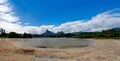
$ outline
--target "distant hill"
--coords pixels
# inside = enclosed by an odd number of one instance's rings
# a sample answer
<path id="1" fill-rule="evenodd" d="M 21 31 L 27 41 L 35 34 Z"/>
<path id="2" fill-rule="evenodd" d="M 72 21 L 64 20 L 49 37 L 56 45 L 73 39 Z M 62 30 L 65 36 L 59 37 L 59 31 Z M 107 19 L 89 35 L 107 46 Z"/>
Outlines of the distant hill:
<path id="1" fill-rule="evenodd" d="M 114 28 L 112 29 L 109 30 L 113 30 L 120 31 L 120 28 Z"/>
<path id="2" fill-rule="evenodd" d="M 81 34 L 83 32 L 74 32 L 71 34 Z"/>
<path id="3" fill-rule="evenodd" d="M 55 34 L 55 33 L 52 32 L 48 30 L 47 30 L 41 35 L 47 36 Z"/>
<path id="4" fill-rule="evenodd" d="M 62 30 L 61 32 L 57 32 L 56 34 L 65 34 Z"/>

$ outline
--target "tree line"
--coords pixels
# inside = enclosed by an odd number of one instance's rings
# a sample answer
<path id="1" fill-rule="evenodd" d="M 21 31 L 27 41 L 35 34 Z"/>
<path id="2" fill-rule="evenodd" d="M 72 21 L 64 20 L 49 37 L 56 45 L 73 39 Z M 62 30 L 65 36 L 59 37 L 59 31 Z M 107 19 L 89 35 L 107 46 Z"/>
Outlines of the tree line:
<path id="1" fill-rule="evenodd" d="M 55 38 L 56 37 L 57 38 L 62 37 L 75 38 L 109 38 L 116 39 L 120 39 L 120 30 L 114 30 L 112 29 L 108 30 L 104 30 L 100 32 L 82 32 L 78 34 L 72 33 L 68 33 L 60 34 L 56 33 L 58 34 L 46 35 L 32 34 L 32 35 L 28 33 L 19 34 L 19 33 L 14 32 L 6 33 L 4 29 L 1 28 L 0 31 L 0 37 L 3 38 L 26 38 L 39 37 L 51 37 Z"/>
<path id="2" fill-rule="evenodd" d="M 4 31 L 6 30 L 1 28 L 0 31 L 0 37 L 3 38 L 32 38 L 32 35 L 28 33 L 18 34 L 20 33 L 12 32 L 7 33 Z"/>
<path id="3" fill-rule="evenodd" d="M 38 37 L 62 37 L 75 38 L 107 38 L 116 39 L 120 39 L 120 30 L 114 30 L 110 29 L 112 30 L 104 30 L 100 32 L 82 32 L 78 34 L 71 33 L 59 34 L 47 35 L 48 36 L 42 35 L 35 35 Z"/>
<path id="4" fill-rule="evenodd" d="M 115 39 L 120 39 L 120 30 L 104 30 L 101 32 L 85 32 L 81 34 L 74 36 L 72 37 L 83 38 L 106 38 L 110 39 L 108 38 Z"/>

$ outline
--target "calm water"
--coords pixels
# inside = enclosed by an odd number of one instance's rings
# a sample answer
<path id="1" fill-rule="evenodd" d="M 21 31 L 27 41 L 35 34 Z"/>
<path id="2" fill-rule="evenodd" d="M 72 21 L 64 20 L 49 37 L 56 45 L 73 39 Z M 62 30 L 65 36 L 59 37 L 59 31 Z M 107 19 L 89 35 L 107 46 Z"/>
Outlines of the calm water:
<path id="1" fill-rule="evenodd" d="M 43 48 L 77 48 L 90 47 L 93 45 L 92 41 L 86 39 L 72 38 L 33 38 L 31 39 L 17 39 L 16 43 L 18 46 L 25 47 L 30 47 Z"/>

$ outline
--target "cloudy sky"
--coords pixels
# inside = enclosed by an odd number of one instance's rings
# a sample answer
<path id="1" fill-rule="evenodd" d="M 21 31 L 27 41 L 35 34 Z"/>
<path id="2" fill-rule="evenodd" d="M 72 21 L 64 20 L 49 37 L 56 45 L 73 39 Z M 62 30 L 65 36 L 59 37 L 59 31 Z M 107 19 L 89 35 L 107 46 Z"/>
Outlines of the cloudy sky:
<path id="1" fill-rule="evenodd" d="M 114 28 L 120 28 L 120 7 L 119 0 L 104 0 L 106 1 L 95 0 L 89 1 L 91 0 L 23 0 L 0 0 L 0 28 L 4 28 L 7 32 L 11 32 L 12 31 L 20 33 L 27 32 L 27 33 L 40 34 L 44 32 L 48 29 L 53 32 L 63 31 L 67 33 L 83 31 L 84 32 L 88 32 L 99 31 Z"/>

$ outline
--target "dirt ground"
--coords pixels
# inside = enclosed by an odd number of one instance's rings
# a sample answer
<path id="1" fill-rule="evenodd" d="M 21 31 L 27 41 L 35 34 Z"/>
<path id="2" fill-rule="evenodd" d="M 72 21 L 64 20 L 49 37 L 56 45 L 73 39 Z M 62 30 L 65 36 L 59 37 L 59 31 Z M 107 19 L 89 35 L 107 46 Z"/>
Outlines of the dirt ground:
<path id="1" fill-rule="evenodd" d="M 94 47 L 88 48 L 77 48 L 65 49 L 45 48 L 46 49 L 42 48 L 28 48 L 20 47 L 16 46 L 14 42 L 16 42 L 11 40 L 0 39 L 0 61 L 120 61 L 120 40 L 112 39 L 90 39 L 93 40 L 94 44 Z"/>

